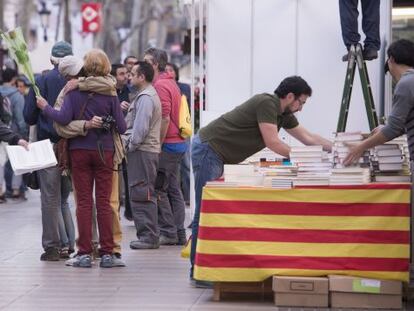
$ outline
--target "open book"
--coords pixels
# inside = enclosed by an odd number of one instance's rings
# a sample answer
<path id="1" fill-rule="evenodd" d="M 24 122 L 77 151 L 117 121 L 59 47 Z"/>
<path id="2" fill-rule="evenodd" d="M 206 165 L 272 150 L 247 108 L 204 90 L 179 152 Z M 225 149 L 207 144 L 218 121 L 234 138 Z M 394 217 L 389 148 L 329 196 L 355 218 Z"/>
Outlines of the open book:
<path id="1" fill-rule="evenodd" d="M 18 145 L 14 146 L 7 146 L 6 148 L 9 159 L 13 170 L 15 175 L 19 175 L 30 172 L 50 167 L 57 165 L 57 161 L 53 150 L 52 145 L 49 139 L 28 144 L 29 146 L 29 150 L 27 150 L 23 147 Z"/>

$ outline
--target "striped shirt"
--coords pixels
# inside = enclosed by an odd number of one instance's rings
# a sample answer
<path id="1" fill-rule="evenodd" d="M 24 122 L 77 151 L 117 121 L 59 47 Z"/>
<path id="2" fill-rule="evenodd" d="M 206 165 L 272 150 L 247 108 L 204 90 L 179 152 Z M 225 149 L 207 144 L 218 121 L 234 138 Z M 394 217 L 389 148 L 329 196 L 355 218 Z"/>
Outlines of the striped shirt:
<path id="1" fill-rule="evenodd" d="M 393 97 L 393 105 L 392 110 L 388 118 L 387 125 L 380 130 L 389 141 L 407 132 L 407 138 L 411 161 L 414 160 L 414 68 L 406 71 L 396 85 Z"/>

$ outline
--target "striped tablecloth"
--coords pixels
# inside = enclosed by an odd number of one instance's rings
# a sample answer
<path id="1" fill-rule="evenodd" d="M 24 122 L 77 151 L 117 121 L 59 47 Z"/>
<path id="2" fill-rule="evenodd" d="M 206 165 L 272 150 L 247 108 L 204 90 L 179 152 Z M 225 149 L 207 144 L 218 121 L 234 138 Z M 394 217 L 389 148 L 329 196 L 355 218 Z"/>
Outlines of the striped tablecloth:
<path id="1" fill-rule="evenodd" d="M 409 277 L 410 184 L 371 184 L 362 186 L 315 187 L 288 189 L 242 188 L 204 187 L 194 277 L 199 280 L 241 282 L 246 281 L 261 281 L 273 275 L 304 276 L 323 276 L 329 274 L 342 274 L 373 278 L 407 281 Z"/>

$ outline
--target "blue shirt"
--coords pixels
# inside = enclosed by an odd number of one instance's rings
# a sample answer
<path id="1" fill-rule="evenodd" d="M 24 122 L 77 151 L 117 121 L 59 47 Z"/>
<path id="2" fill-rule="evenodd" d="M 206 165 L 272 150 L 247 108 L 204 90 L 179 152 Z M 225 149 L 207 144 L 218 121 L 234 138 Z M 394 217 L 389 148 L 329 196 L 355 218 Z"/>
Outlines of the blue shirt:
<path id="1" fill-rule="evenodd" d="M 188 142 L 186 141 L 185 141 L 181 143 L 164 143 L 162 146 L 162 151 L 170 153 L 185 153 L 187 150 L 188 146 Z"/>
<path id="2" fill-rule="evenodd" d="M 53 142 L 56 143 L 60 138 L 53 127 L 53 120 L 45 116 L 36 104 L 36 99 L 33 87 L 31 87 L 29 93 L 25 99 L 25 104 L 23 112 L 24 118 L 29 125 L 33 125 L 37 124 L 37 135 L 38 140 L 49 139 Z M 49 105 L 53 107 L 60 92 L 66 84 L 66 79 L 58 72 L 57 65 L 52 70 L 47 73 L 36 78 L 36 84 L 40 91 L 41 96 L 46 99 Z"/>

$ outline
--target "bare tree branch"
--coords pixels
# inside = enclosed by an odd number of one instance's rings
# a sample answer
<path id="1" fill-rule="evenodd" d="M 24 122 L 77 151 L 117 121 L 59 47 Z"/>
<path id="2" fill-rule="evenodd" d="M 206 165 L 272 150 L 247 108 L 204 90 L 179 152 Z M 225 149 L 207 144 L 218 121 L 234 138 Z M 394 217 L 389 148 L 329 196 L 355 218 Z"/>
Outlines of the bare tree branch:
<path id="1" fill-rule="evenodd" d="M 147 16 L 138 22 L 133 26 L 125 37 L 121 40 L 120 40 L 119 44 L 121 45 L 127 41 L 138 29 L 149 21 L 153 19 L 153 17 L 151 16 Z"/>

